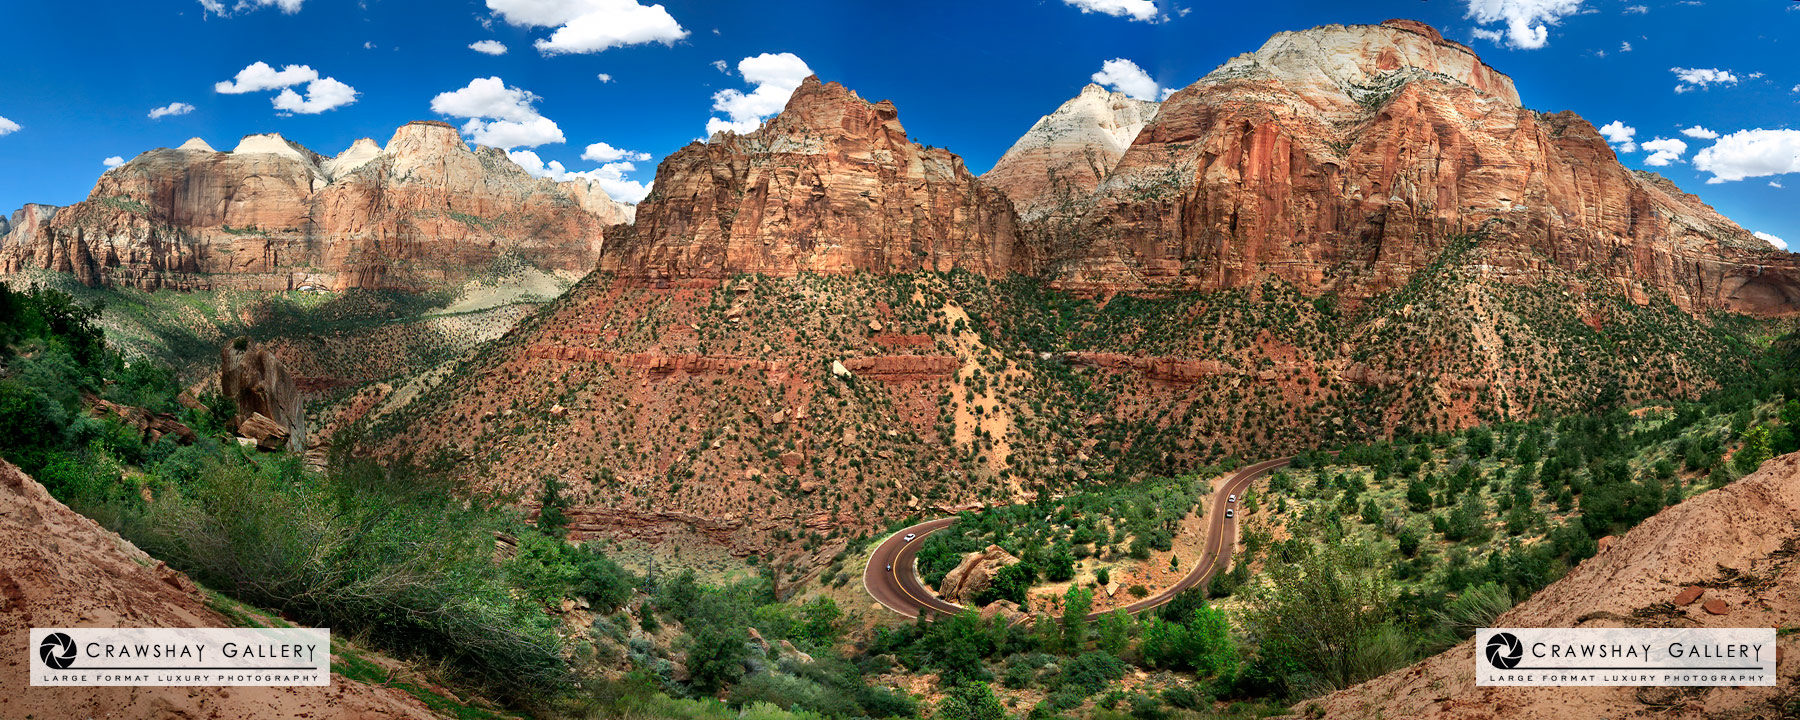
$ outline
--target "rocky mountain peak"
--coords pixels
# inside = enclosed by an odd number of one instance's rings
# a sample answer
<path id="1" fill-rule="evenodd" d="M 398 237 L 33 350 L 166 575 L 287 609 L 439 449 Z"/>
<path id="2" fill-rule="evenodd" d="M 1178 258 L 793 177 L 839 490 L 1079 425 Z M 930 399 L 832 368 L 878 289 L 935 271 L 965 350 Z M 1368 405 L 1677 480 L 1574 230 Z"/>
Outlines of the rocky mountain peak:
<path id="1" fill-rule="evenodd" d="M 383 151 L 388 155 L 398 158 L 413 156 L 439 156 L 456 151 L 469 152 L 470 148 L 455 128 L 447 123 L 436 121 L 413 121 L 397 129 Z"/>
<path id="2" fill-rule="evenodd" d="M 192 137 L 176 149 L 186 151 L 205 152 L 209 153 L 218 152 L 203 139 L 199 137 Z"/>
<path id="3" fill-rule="evenodd" d="M 864 136 L 878 133 L 887 135 L 889 140 L 906 141 L 905 131 L 899 122 L 897 109 L 891 101 L 870 102 L 838 82 L 823 82 L 816 76 L 808 76 L 792 94 L 783 111 L 755 133 L 765 138 L 786 137 L 810 137 L 833 138 L 845 136 Z"/>
<path id="4" fill-rule="evenodd" d="M 231 152 L 235 155 L 269 154 L 295 160 L 315 167 L 322 158 L 317 154 L 285 138 L 277 133 L 245 135 Z"/>
<path id="5" fill-rule="evenodd" d="M 323 168 L 329 177 L 336 179 L 363 166 L 383 154 L 383 148 L 370 138 L 360 138 L 348 148 L 333 159 L 326 161 Z"/>
<path id="6" fill-rule="evenodd" d="M 786 276 L 801 272 L 830 273 L 965 269 L 1000 275 L 1027 267 L 1038 257 L 1019 241 L 1011 205 L 1002 194 L 981 185 L 954 153 L 911 143 L 891 101 L 869 102 L 842 85 L 809 77 L 795 90 L 782 112 L 750 134 L 718 133 L 707 144 L 693 143 L 665 159 L 658 168 L 655 193 L 637 208 L 635 225 L 610 232 L 600 267 L 623 277 L 712 281 L 745 271 Z"/>
<path id="7" fill-rule="evenodd" d="M 1154 118 L 1161 104 L 1142 100 L 1090 83 L 1053 113 L 1043 117 L 1002 156 L 993 169 L 983 176 L 983 181 L 1007 193 L 1022 216 L 1032 220 L 1078 197 L 1091 193 L 1108 174 L 1144 127 Z"/>
<path id="8" fill-rule="evenodd" d="M 1521 103 L 1512 79 L 1488 66 L 1468 46 L 1445 40 L 1435 28 L 1413 20 L 1390 20 L 1380 25 L 1331 25 L 1274 34 L 1259 50 L 1234 57 L 1199 81 L 1201 85 L 1231 83 L 1237 81 L 1266 82 L 1272 79 L 1309 101 L 1349 110 L 1392 92 L 1414 70 L 1446 77 L 1518 107 Z"/>

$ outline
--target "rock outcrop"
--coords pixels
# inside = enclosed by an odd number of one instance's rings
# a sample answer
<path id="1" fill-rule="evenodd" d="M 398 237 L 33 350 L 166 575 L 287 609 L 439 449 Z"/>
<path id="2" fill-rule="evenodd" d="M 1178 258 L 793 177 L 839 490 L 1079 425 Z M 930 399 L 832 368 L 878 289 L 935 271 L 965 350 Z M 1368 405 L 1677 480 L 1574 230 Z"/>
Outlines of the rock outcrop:
<path id="1" fill-rule="evenodd" d="M 1789 627 L 1800 614 L 1800 561 L 1800 453 L 1768 460 L 1759 471 L 1725 487 L 1695 496 L 1650 518 L 1494 622 L 1495 627 Z M 1433 658 L 1294 708 L 1301 717 L 1315 717 L 1314 704 L 1330 718 L 1454 718 L 1623 717 L 1648 715 L 1642 687 L 1477 687 L 1474 682 L 1475 647 L 1471 639 Z M 1657 717 L 1781 717 L 1800 675 L 1800 665 L 1789 660 L 1800 647 L 1800 637 L 1789 634 L 1778 637 L 1776 686 L 1687 688 L 1654 710 Z M 1729 610 L 1722 616 L 1695 605 L 1669 604 L 1688 586 L 1706 584 L 1705 595 Z M 1732 569 L 1736 582 L 1715 582 Z"/>
<path id="2" fill-rule="evenodd" d="M 209 601 L 189 578 L 54 499 L 42 485 L 0 459 L 0 643 L 19 654 L 0 665 L 0 683 L 9 689 L 0 695 L 0 716 L 17 718 L 62 716 L 191 718 L 212 717 L 398 717 L 426 719 L 438 717 L 422 703 L 400 689 L 374 686 L 334 674 L 328 687 L 31 687 L 24 651 L 33 627 L 135 627 L 180 628 L 234 627 L 234 622 L 209 608 Z"/>
<path id="3" fill-rule="evenodd" d="M 42 268 L 69 273 L 88 285 L 122 285 L 142 288 L 290 290 L 299 287 L 417 289 L 439 283 L 458 283 L 503 254 L 515 254 L 543 268 L 581 274 L 593 267 L 606 226 L 628 220 L 630 212 L 594 188 L 532 177 L 497 148 L 470 148 L 450 125 L 438 122 L 413 122 L 398 129 L 385 147 L 363 138 L 335 158 L 326 158 L 274 134 L 246 136 L 230 153 L 217 152 L 197 137 L 178 148 L 152 150 L 103 175 L 88 199 L 34 223 L 18 223 L 0 251 L 0 273 Z"/>
<path id="4" fill-rule="evenodd" d="M 1485 229 L 1505 250 L 1495 254 L 1498 270 L 1528 281 L 1549 265 L 1608 278 L 1640 297 L 1660 291 L 1689 311 L 1721 309 L 1755 313 L 1788 313 L 1800 308 L 1800 256 L 1779 253 L 1664 179 L 1624 168 L 1594 126 L 1571 113 L 1542 114 L 1523 107 L 1511 80 L 1482 62 L 1470 49 L 1415 21 L 1390 21 L 1378 26 L 1331 26 L 1277 34 L 1258 51 L 1236 57 L 1166 100 L 1102 184 L 1084 217 L 1040 229 L 1057 256 L 1054 274 L 1072 288 L 1239 288 L 1274 274 L 1312 292 L 1335 291 L 1356 300 L 1393 288 L 1437 255 L 1452 235 Z"/>
<path id="5" fill-rule="evenodd" d="M 4 258 L 8 250 L 42 234 L 46 225 L 53 219 L 59 209 L 55 206 L 39 204 L 26 204 L 12 215 L 5 232 L 0 234 L 0 267 L 4 267 Z"/>
<path id="6" fill-rule="evenodd" d="M 972 604 L 977 596 L 992 585 L 993 580 L 1002 568 L 1019 563 L 1019 559 L 998 546 L 990 545 L 980 552 L 967 555 L 940 583 L 939 596 L 950 602 L 966 605 Z"/>
<path id="7" fill-rule="evenodd" d="M 143 408 L 118 404 L 84 392 L 82 398 L 83 404 L 99 417 L 111 417 L 138 431 L 141 439 L 147 445 L 153 445 L 165 437 L 171 438 L 179 444 L 188 445 L 197 441 L 198 436 L 192 429 L 182 423 L 172 414 L 151 412 Z"/>
<path id="8" fill-rule="evenodd" d="M 1112 92 L 1096 84 L 1089 84 L 1075 97 L 1041 119 L 1005 153 L 993 168 L 981 176 L 983 182 L 1006 193 L 1023 219 L 1031 220 L 1070 206 L 1077 207 L 1096 190 L 1157 111 L 1160 103 L 1134 99 L 1121 92 Z"/>
<path id="9" fill-rule="evenodd" d="M 272 451 L 284 448 L 297 451 L 304 450 L 306 431 L 303 399 L 291 374 L 278 357 L 267 349 L 241 338 L 221 350 L 219 381 L 221 392 L 237 404 L 237 414 L 232 425 L 241 436 L 257 440 L 259 448 Z"/>
<path id="10" fill-rule="evenodd" d="M 793 93 L 782 113 L 746 136 L 725 132 L 677 151 L 659 165 L 654 192 L 637 208 L 636 223 L 611 230 L 600 268 L 626 278 L 665 280 L 716 280 L 740 273 L 772 274 L 878 272 L 962 269 L 993 276 L 1033 270 L 1039 257 L 1018 235 L 1013 208 L 1005 195 L 978 182 L 955 153 L 911 143 L 891 101 L 868 102 L 841 85 L 810 77 Z"/>

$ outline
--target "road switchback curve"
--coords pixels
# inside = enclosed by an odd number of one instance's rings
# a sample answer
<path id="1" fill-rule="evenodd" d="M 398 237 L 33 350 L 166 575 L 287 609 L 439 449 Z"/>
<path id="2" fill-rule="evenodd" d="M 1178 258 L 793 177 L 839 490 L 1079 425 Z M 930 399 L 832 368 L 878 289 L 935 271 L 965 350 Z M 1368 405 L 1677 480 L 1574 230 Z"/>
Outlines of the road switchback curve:
<path id="1" fill-rule="evenodd" d="M 865 570 L 864 584 L 871 596 L 890 610 L 911 618 L 957 614 L 966 608 L 944 600 L 923 585 L 916 574 L 915 559 L 927 536 L 954 524 L 956 517 L 931 520 L 900 530 L 877 546 Z M 1290 463 L 1291 457 L 1267 461 L 1242 468 L 1226 480 L 1213 495 L 1208 506 L 1207 536 L 1201 558 L 1180 581 L 1158 593 L 1122 608 L 1126 613 L 1135 614 L 1166 604 L 1183 591 L 1202 585 L 1228 566 L 1235 543 L 1238 518 L 1225 518 L 1228 495 L 1241 496 L 1254 481 Z M 1098 618 L 1102 612 L 1089 614 L 1090 619 Z"/>

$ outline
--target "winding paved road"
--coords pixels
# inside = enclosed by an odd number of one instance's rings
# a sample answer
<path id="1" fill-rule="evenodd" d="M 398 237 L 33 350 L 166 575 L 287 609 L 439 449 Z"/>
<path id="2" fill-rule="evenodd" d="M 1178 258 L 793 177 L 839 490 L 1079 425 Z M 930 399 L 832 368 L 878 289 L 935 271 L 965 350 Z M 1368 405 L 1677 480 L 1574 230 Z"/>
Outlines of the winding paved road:
<path id="1" fill-rule="evenodd" d="M 915 572 L 915 558 L 927 536 L 954 523 L 955 517 L 929 521 L 900 530 L 876 547 L 865 570 L 864 583 L 869 593 L 884 606 L 907 617 L 959 613 L 964 607 L 946 601 L 924 587 Z M 1281 458 L 1244 467 L 1225 481 L 1214 494 L 1209 509 L 1206 541 L 1201 559 L 1181 581 L 1159 593 L 1122 608 L 1128 613 L 1134 614 L 1163 605 L 1185 590 L 1204 584 L 1215 574 L 1228 566 L 1231 552 L 1235 545 L 1237 519 L 1224 517 L 1227 496 L 1235 494 L 1241 496 L 1253 481 L 1289 463 L 1292 458 Z M 1098 618 L 1101 612 L 1094 612 L 1089 619 Z M 909 534 L 916 536 L 910 542 L 904 538 Z"/>

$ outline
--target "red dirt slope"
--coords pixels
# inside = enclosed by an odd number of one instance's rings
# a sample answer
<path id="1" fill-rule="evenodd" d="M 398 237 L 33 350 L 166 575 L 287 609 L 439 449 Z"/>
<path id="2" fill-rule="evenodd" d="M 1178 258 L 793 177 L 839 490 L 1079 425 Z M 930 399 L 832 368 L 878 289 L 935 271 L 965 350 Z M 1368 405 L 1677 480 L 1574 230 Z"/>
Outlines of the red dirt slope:
<path id="1" fill-rule="evenodd" d="M 1654 516 L 1498 620 L 1497 627 L 1772 627 L 1790 630 L 1800 625 L 1800 511 L 1800 456 L 1800 452 L 1771 460 L 1757 472 L 1726 487 L 1699 495 Z M 1474 642 L 1465 642 L 1433 658 L 1295 708 L 1304 717 L 1320 704 L 1328 718 L 1791 718 L 1800 710 L 1800 636 L 1787 632 L 1778 638 L 1778 686 L 1734 688 L 1499 688 L 1474 686 Z M 1684 606 L 1675 601 L 1689 587 L 1703 588 L 1700 600 Z M 1725 615 L 1712 615 L 1702 606 L 1715 599 L 1725 604 Z"/>
<path id="2" fill-rule="evenodd" d="M 32 627 L 230 627 L 230 621 L 207 608 L 197 587 L 186 577 L 51 497 L 43 486 L 0 459 L 0 689 L 0 718 L 51 717 L 114 718 L 263 718 L 282 717 L 355 718 L 436 717 L 423 704 L 402 691 L 372 686 L 333 674 L 332 686 L 321 688 L 219 688 L 152 687 L 30 688 L 28 638 Z"/>

